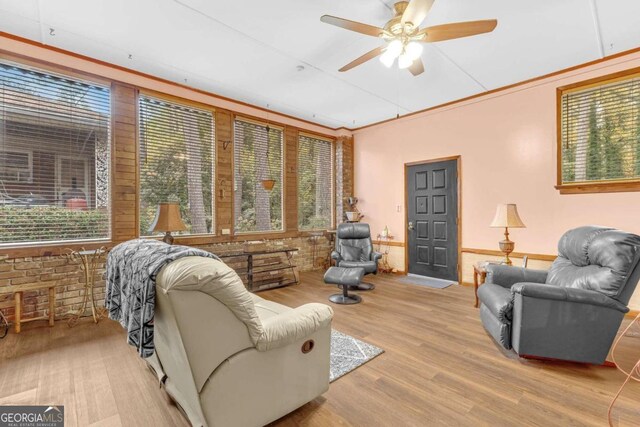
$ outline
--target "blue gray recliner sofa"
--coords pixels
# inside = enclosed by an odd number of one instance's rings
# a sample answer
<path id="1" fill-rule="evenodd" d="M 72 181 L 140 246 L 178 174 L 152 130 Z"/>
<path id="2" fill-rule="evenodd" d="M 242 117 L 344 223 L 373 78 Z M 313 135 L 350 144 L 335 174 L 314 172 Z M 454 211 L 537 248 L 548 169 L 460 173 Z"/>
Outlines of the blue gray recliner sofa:
<path id="1" fill-rule="evenodd" d="M 478 289 L 481 321 L 488 333 L 505 349 L 512 349 L 522 357 L 550 358 L 596 364 L 604 363 L 625 313 L 629 311 L 627 305 L 640 278 L 640 236 L 615 229 L 596 226 L 584 226 L 566 232 L 558 243 L 558 256 L 548 272 L 504 265 L 488 265 L 486 282 Z"/>

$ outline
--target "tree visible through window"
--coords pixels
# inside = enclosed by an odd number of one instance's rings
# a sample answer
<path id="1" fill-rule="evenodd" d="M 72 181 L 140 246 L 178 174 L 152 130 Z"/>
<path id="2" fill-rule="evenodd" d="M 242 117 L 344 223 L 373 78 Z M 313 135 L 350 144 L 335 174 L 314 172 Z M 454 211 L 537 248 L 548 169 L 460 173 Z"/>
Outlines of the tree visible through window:
<path id="1" fill-rule="evenodd" d="M 78 240 L 105 239 L 110 237 L 109 187 L 110 175 L 110 89 L 101 85 L 9 63 L 0 63 L 0 244 L 37 243 Z"/>
<path id="2" fill-rule="evenodd" d="M 151 235 L 149 228 L 153 222 L 158 204 L 164 202 L 179 202 L 182 219 L 188 230 L 179 234 L 210 234 L 214 228 L 213 217 L 214 137 L 214 121 L 212 112 L 191 107 L 142 95 L 139 101 L 140 123 L 140 236 Z"/>
<path id="3" fill-rule="evenodd" d="M 561 157 L 561 184 L 610 183 L 640 180 L 640 80 L 638 76 L 564 92 L 561 101 Z"/>
<path id="4" fill-rule="evenodd" d="M 298 148 L 298 228 L 302 230 L 323 229 L 331 228 L 333 215 L 333 146 L 332 142 L 300 134 Z"/>
<path id="5" fill-rule="evenodd" d="M 283 146 L 283 134 L 282 129 L 238 119 L 234 123 L 234 226 L 236 232 L 261 232 L 278 231 L 283 229 L 282 218 L 283 158 L 282 154 Z M 274 186 L 269 189 L 270 183 Z"/>

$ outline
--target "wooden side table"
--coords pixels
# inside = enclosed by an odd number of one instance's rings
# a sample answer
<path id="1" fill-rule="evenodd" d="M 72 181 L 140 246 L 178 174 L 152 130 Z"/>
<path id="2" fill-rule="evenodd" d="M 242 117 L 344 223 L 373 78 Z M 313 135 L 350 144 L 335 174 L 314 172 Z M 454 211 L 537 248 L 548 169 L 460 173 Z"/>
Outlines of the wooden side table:
<path id="1" fill-rule="evenodd" d="M 477 308 L 479 304 L 478 296 L 477 292 L 480 285 L 483 284 L 486 279 L 486 266 L 481 266 L 480 263 L 475 263 L 473 266 L 473 272 L 474 290 L 475 300 L 474 307 Z"/>

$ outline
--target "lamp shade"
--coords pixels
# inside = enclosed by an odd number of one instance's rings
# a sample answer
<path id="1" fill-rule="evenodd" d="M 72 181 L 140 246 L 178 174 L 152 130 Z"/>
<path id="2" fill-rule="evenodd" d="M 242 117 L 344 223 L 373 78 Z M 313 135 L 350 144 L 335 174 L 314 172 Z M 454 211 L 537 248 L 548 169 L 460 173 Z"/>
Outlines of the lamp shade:
<path id="1" fill-rule="evenodd" d="M 498 204 L 495 216 L 490 226 L 491 227 L 497 227 L 501 228 L 505 227 L 516 228 L 522 228 L 526 227 L 522 221 L 518 214 L 516 204 Z"/>
<path id="2" fill-rule="evenodd" d="M 181 218 L 179 203 L 159 203 L 156 216 L 149 230 L 151 232 L 164 232 L 183 231 L 187 229 Z"/>

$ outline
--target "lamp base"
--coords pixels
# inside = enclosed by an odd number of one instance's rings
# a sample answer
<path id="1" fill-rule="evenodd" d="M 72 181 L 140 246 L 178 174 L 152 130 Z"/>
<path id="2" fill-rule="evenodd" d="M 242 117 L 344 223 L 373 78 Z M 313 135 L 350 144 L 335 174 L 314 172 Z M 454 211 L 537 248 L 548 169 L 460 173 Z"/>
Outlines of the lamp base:
<path id="1" fill-rule="evenodd" d="M 508 228 L 505 227 L 505 234 L 504 232 L 505 239 L 499 242 L 499 246 L 501 251 L 505 254 L 505 258 L 503 259 L 503 263 L 507 265 L 512 265 L 512 262 L 508 254 L 512 253 L 515 247 L 515 243 L 509 240 Z"/>
<path id="2" fill-rule="evenodd" d="M 174 237 L 172 236 L 170 231 L 167 231 L 164 236 L 163 238 L 163 242 L 168 243 L 166 244 L 172 245 L 174 241 Z"/>

